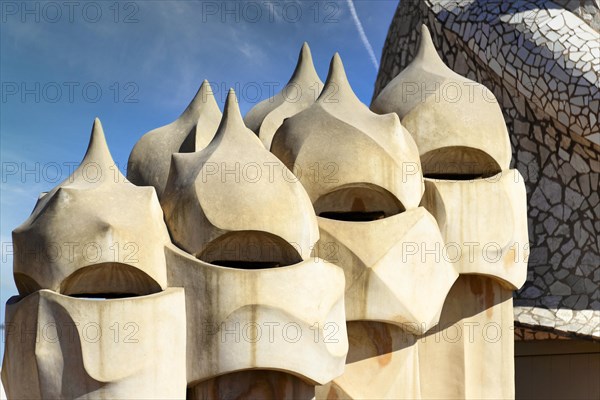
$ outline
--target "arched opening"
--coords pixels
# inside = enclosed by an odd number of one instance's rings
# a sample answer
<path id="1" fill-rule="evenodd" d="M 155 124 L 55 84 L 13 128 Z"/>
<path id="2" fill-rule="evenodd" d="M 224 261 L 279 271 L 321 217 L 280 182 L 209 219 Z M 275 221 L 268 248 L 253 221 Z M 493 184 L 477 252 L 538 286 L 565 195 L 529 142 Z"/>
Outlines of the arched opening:
<path id="1" fill-rule="evenodd" d="M 501 172 L 501 168 L 497 162 L 487 153 L 479 149 L 463 146 L 450 146 L 430 151 L 421 156 L 421 162 L 424 177 L 433 179 L 456 180 L 470 180 L 491 177 Z"/>
<path id="2" fill-rule="evenodd" d="M 367 183 L 357 183 L 354 184 L 342 186 L 318 198 L 314 205 L 315 211 L 318 216 L 325 218 L 344 221 L 366 222 L 386 218 L 404 212 L 405 208 L 396 196 L 379 186 Z"/>
<path id="3" fill-rule="evenodd" d="M 74 297 L 97 298 L 115 298 L 132 297 L 156 293 L 161 291 L 160 285 L 146 273 L 139 269 L 126 264 L 118 263 L 103 263 L 85 267 L 78 270 L 65 279 L 61 285 L 60 293 Z"/>
<path id="4" fill-rule="evenodd" d="M 242 231 L 230 232 L 214 240 L 196 257 L 201 260 L 213 264 L 231 268 L 246 269 L 255 269 L 274 268 L 297 264 L 302 261 L 302 259 L 297 249 L 285 240 L 280 237 L 264 231 L 249 231 Z"/>

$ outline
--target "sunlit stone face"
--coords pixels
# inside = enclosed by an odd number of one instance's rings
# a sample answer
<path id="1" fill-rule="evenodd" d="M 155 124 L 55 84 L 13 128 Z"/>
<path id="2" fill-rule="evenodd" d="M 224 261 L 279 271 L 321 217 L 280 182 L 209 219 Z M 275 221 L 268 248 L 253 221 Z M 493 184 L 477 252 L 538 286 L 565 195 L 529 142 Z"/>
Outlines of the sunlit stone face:
<path id="1" fill-rule="evenodd" d="M 128 171 L 135 187 L 120 174 L 109 153 L 100 122 L 96 119 L 89 148 L 79 168 L 54 190 L 41 196 L 30 218 L 13 233 L 16 250 L 14 276 L 21 295 L 7 303 L 7 345 L 1 376 L 11 398 L 256 398 L 419 398 L 447 392 L 449 398 L 488 393 L 511 393 L 512 336 L 493 346 L 467 340 L 463 334 L 455 341 L 424 340 L 455 325 L 502 322 L 502 330 L 511 331 L 513 321 L 511 291 L 525 280 L 528 252 L 527 239 L 524 187 L 517 172 L 509 170 L 510 148 L 497 103 L 485 103 L 486 89 L 449 71 L 437 57 L 425 27 L 418 59 L 377 98 L 371 111 L 353 93 L 338 53 L 333 57 L 325 85 L 318 79 L 307 44 L 303 45 L 295 72 L 282 92 L 254 107 L 243 121 L 234 92 L 230 90 L 222 117 L 206 80 L 184 113 L 174 122 L 145 134 L 131 153 Z M 483 91 L 471 103 L 452 104 L 441 87 L 464 85 Z M 463 243 L 497 244 L 482 257 L 471 258 Z M 70 336 L 47 340 L 47 327 L 71 326 Z M 134 330 L 135 341 L 119 341 L 120 328 Z M 469 257 L 449 261 L 448 244 Z M 100 331 L 92 341 L 88 335 L 90 322 Z M 40 245 L 52 259 L 41 259 L 35 248 Z M 290 88 L 303 93 L 294 101 L 289 100 Z M 486 256 L 498 257 L 498 263 L 490 263 Z"/>
<path id="2" fill-rule="evenodd" d="M 500 107 L 495 97 L 485 86 L 458 75 L 445 65 L 438 55 L 430 37 L 427 27 L 423 26 L 419 51 L 412 63 L 392 80 L 372 103 L 371 109 L 378 113 L 396 113 L 417 144 L 424 176 L 429 177 L 441 177 L 452 176 L 459 179 L 471 179 L 475 177 L 488 177 L 509 168 L 511 149 L 508 134 Z"/>
<path id="3" fill-rule="evenodd" d="M 13 238 L 17 251 L 14 258 L 14 273 L 19 293 L 27 294 L 43 288 L 74 295 L 137 295 L 153 293 L 166 287 L 166 270 L 164 247 L 170 240 L 154 189 L 147 187 L 137 187 L 126 181 L 117 168 L 107 148 L 101 124 L 96 119 L 87 153 L 78 169 L 60 185 L 40 198 L 29 219 L 13 232 Z"/>
<path id="4" fill-rule="evenodd" d="M 305 190 L 283 163 L 266 150 L 256 136 L 243 123 L 235 96 L 232 91 L 228 97 L 222 121 L 212 142 L 203 150 L 195 153 L 174 155 L 171 173 L 162 201 L 167 223 L 174 241 L 178 246 L 202 260 L 228 266 L 251 269 L 291 265 L 309 257 L 313 245 L 318 239 L 318 228 L 313 208 Z"/>
<path id="5" fill-rule="evenodd" d="M 418 152 L 413 139 L 400 123 L 396 115 L 391 114 L 380 116 L 373 113 L 357 99 L 348 82 L 340 59 L 337 54 L 332 60 L 328 78 L 320 97 L 311 107 L 286 120 L 277 131 L 270 150 L 293 171 L 306 189 L 313 203 L 319 206 L 318 212 L 336 212 L 336 209 L 320 209 L 325 206 L 338 208 L 343 204 L 352 211 L 352 193 L 359 195 L 354 211 L 374 211 L 370 205 L 380 202 L 388 214 L 418 206 L 423 189 Z M 360 210 L 362 201 L 366 210 Z"/>
<path id="6" fill-rule="evenodd" d="M 257 134 L 266 149 L 270 149 L 273 137 L 285 119 L 290 117 L 307 108 L 314 103 L 321 92 L 323 85 L 316 72 L 313 64 L 312 57 L 308 44 L 304 43 L 300 52 L 297 65 L 290 80 L 282 90 L 274 96 L 264 100 L 251 109 L 244 118 L 245 125 Z"/>
<path id="7" fill-rule="evenodd" d="M 158 197 L 162 197 L 168 179 L 172 153 L 188 153 L 201 150 L 207 146 L 214 136 L 221 119 L 221 113 L 216 102 L 211 88 L 208 82 L 204 81 L 194 98 L 178 119 L 169 124 L 153 130 L 145 134 L 136 144 L 130 155 L 128 162 L 127 175 L 129 180 L 137 186 L 153 186 L 156 190 Z"/>
<path id="8" fill-rule="evenodd" d="M 419 206 L 423 190 L 418 150 L 409 133 L 403 128 L 395 114 L 381 115 L 374 114 L 356 98 L 346 78 L 340 58 L 337 54 L 332 60 L 328 77 L 321 95 L 315 104 L 285 121 L 275 135 L 271 149 L 296 175 L 307 190 L 318 216 L 321 238 L 313 254 L 341 266 L 346 276 L 345 306 L 347 321 L 365 320 L 380 321 L 400 325 L 407 324 L 408 328 L 419 331 L 436 323 L 446 294 L 458 275 L 445 260 L 423 260 L 420 252 L 407 252 L 406 243 L 441 248 L 442 239 L 435 221 L 429 213 Z M 308 166 L 315 165 L 321 168 L 316 176 Z M 432 290 L 422 291 L 425 285 L 431 286 Z"/>
<path id="9" fill-rule="evenodd" d="M 201 391 L 201 385 L 211 385 L 216 376 L 244 376 L 247 370 L 280 370 L 301 378 L 304 382 L 325 383 L 342 373 L 348 347 L 344 315 L 344 276 L 339 267 L 311 255 L 319 234 L 316 215 L 305 189 L 286 166 L 265 148 L 255 134 L 244 125 L 234 94 L 231 90 L 226 103 L 223 117 L 213 141 L 204 149 L 195 153 L 174 155 L 169 179 L 161 202 L 173 241 L 181 249 L 168 249 L 170 285 L 185 287 L 188 330 L 187 378 L 192 392 Z M 269 329 L 269 335 L 281 335 L 279 327 L 287 329 L 291 325 L 301 333 L 297 340 L 275 337 L 271 340 L 232 340 L 221 334 L 229 327 L 261 329 Z M 335 342 L 324 341 L 327 326 L 336 327 Z"/>

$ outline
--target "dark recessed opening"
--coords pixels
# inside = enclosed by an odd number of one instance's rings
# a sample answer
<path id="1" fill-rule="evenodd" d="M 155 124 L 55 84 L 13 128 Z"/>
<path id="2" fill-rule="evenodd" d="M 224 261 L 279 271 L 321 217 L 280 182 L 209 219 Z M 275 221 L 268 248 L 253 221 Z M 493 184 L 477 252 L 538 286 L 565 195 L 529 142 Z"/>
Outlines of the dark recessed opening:
<path id="1" fill-rule="evenodd" d="M 352 211 L 346 212 L 339 211 L 335 212 L 321 212 L 319 215 L 320 217 L 325 218 L 342 221 L 352 221 L 361 222 L 379 220 L 385 218 L 386 216 L 384 211 L 374 211 L 368 212 Z"/>
<path id="2" fill-rule="evenodd" d="M 245 269 L 250 270 L 282 267 L 296 264 L 302 261 L 300 254 L 292 245 L 280 237 L 267 232 L 259 231 L 239 231 L 228 233 L 214 240 L 196 257 L 201 260 L 213 264 L 229 268 Z"/>
<path id="3" fill-rule="evenodd" d="M 179 153 L 191 153 L 196 151 L 196 126 L 194 126 L 190 131 L 182 143 L 179 149 L 178 150 Z"/>
<path id="4" fill-rule="evenodd" d="M 451 146 L 430 151 L 421 156 L 421 163 L 423 171 L 423 176 L 430 179 L 464 181 L 477 179 L 488 178 L 501 172 L 501 168 L 497 162 L 487 153 L 479 149 L 463 146 Z"/>
<path id="5" fill-rule="evenodd" d="M 443 174 L 431 173 L 423 175 L 425 178 L 441 180 L 457 180 L 465 181 L 486 178 L 490 176 L 482 174 Z"/>
<path id="6" fill-rule="evenodd" d="M 108 262 L 89 266 L 79 269 L 66 278 L 62 283 L 59 292 L 65 295 L 76 297 L 97 298 L 113 298 L 132 297 L 160 292 L 162 288 L 156 281 L 143 271 L 130 265 L 121 263 L 112 263 Z"/>
<path id="7" fill-rule="evenodd" d="M 126 298 L 137 297 L 139 294 L 131 293 L 95 293 L 93 294 L 71 294 L 68 296 L 79 298 L 97 300 L 104 300 L 115 299 Z"/>
<path id="8" fill-rule="evenodd" d="M 213 264 L 230 268 L 246 269 L 251 270 L 256 269 L 277 268 L 281 266 L 280 262 L 270 261 L 272 262 L 267 261 L 263 262 L 257 261 L 247 261 L 225 260 L 216 260 L 211 262 Z"/>
<path id="9" fill-rule="evenodd" d="M 397 197 L 390 192 L 376 185 L 365 183 L 354 184 L 342 186 L 318 198 L 314 205 L 315 211 L 319 217 L 342 221 L 359 222 L 365 222 L 378 220 L 398 214 L 406 210 Z"/>

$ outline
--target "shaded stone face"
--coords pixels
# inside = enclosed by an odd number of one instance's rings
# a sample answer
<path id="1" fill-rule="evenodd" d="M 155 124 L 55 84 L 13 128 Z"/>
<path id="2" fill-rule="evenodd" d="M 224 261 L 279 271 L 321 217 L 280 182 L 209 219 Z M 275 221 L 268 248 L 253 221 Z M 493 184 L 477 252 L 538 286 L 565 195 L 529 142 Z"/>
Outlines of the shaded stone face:
<path id="1" fill-rule="evenodd" d="M 401 1 L 389 31 L 374 94 L 375 99 L 390 81 L 401 73 L 416 56 L 420 38 L 418 26 L 423 23 L 428 26 L 439 56 L 454 72 L 485 85 L 498 100 L 510 135 L 513 167 L 524 177 L 527 192 L 529 240 L 531 247 L 527 281 L 515 299 L 518 321 L 521 312 L 529 314 L 522 319 L 538 318 L 531 314 L 532 307 L 574 310 L 573 323 L 579 311 L 600 312 L 600 292 L 590 284 L 600 278 L 597 266 L 600 254 L 596 238 L 600 235 L 600 199 L 598 193 L 600 169 L 600 39 L 598 3 L 593 1 L 525 2 L 509 1 L 503 2 L 469 1 L 457 2 L 426 1 Z M 570 325 L 562 322 L 554 325 L 589 335 L 592 330 L 580 323 Z"/>

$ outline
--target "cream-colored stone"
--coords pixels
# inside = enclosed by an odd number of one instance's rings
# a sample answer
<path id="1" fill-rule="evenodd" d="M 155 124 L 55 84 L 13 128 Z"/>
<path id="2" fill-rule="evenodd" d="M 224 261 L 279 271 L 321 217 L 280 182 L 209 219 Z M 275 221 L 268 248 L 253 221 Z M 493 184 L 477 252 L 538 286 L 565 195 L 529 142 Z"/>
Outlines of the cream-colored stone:
<path id="1" fill-rule="evenodd" d="M 418 349 L 415 336 L 394 325 L 369 321 L 357 321 L 348 323 L 348 332 L 350 347 L 346 363 L 346 367 L 343 375 L 327 384 L 316 388 L 316 398 L 325 400 L 344 399 L 421 399 L 421 390 L 419 376 L 419 366 Z"/>
<path id="2" fill-rule="evenodd" d="M 157 292 L 166 287 L 166 268 L 163 248 L 170 240 L 163 218 L 163 214 L 153 187 L 137 187 L 128 182 L 116 166 L 107 147 L 101 123 L 96 119 L 86 154 L 79 167 L 64 181 L 47 194 L 39 199 L 31 215 L 23 224 L 13 231 L 13 241 L 15 248 L 13 267 L 17 287 L 22 295 L 32 293 L 41 289 L 47 289 L 66 294 L 104 295 L 117 294 L 147 294 Z"/>
<path id="3" fill-rule="evenodd" d="M 295 70 L 287 85 L 276 95 L 259 103 L 248 112 L 244 118 L 245 125 L 258 135 L 265 148 L 270 149 L 273 136 L 284 120 L 307 108 L 314 103 L 323 88 L 323 84 L 316 72 L 313 64 L 312 57 L 308 44 L 304 43 L 300 52 Z"/>
<path id="4" fill-rule="evenodd" d="M 511 146 L 501 109 L 493 94 L 485 86 L 458 75 L 446 66 L 437 54 L 427 27 L 423 25 L 421 29 L 421 43 L 417 54 L 412 63 L 392 80 L 372 103 L 371 109 L 379 113 L 395 112 L 416 141 L 419 150 L 424 176 L 442 175 L 463 175 L 488 176 L 509 168 L 511 157 Z"/>
<path id="5" fill-rule="evenodd" d="M 444 259 L 442 252 L 444 245 L 435 220 L 424 208 L 420 207 L 384 219 L 367 222 L 353 222 L 319 218 L 321 237 L 315 250 L 315 254 L 342 267 L 346 277 L 345 301 L 347 321 L 370 320 L 399 325 L 414 332 L 422 333 L 437 323 L 447 294 L 458 276 L 451 264 Z"/>
<path id="6" fill-rule="evenodd" d="M 209 380 L 201 382 L 188 388 L 186 400 L 239 400 L 254 399 L 258 400 L 269 399 L 315 400 L 315 389 L 313 385 L 309 384 L 297 377 L 280 371 L 270 370 L 248 370 L 219 376 Z"/>
<path id="7" fill-rule="evenodd" d="M 508 170 L 489 178 L 466 181 L 455 181 L 431 179 L 425 179 L 426 190 L 421 204 L 435 217 L 442 233 L 446 248 L 446 256 L 461 274 L 482 274 L 496 278 L 512 289 L 519 289 L 526 281 L 529 250 L 526 207 L 526 192 L 523 178 L 517 170 Z"/>
<path id="8" fill-rule="evenodd" d="M 185 288 L 188 333 L 187 354 L 187 382 L 192 386 L 216 376 L 250 369 L 259 370 L 277 370 L 300 377 L 312 385 L 316 383 L 323 384 L 342 374 L 348 347 L 344 310 L 344 275 L 339 267 L 318 258 L 310 259 L 291 266 L 253 270 L 223 267 L 206 263 L 173 247 L 167 249 L 169 272 L 169 286 Z"/>
<path id="9" fill-rule="evenodd" d="M 316 102 L 307 109 L 285 120 L 274 136 L 270 150 L 294 172 L 307 191 L 317 214 L 352 211 L 365 212 L 382 212 L 386 217 L 418 206 L 423 190 L 418 151 L 414 142 L 395 114 L 378 115 L 370 111 L 354 94 L 347 79 L 340 57 L 336 54 L 331 61 L 329 73 L 324 88 Z M 360 197 L 358 204 L 353 201 Z"/>
<path id="10" fill-rule="evenodd" d="M 318 226 L 311 202 L 302 186 L 284 164 L 263 147 L 259 139 L 244 125 L 233 89 L 228 95 L 222 121 L 213 140 L 204 150 L 189 154 L 174 154 L 171 174 L 161 202 L 172 239 L 181 248 L 205 261 L 213 263 L 218 262 L 241 261 L 271 263 L 281 265 L 295 264 L 309 257 L 312 247 L 318 239 Z"/>
<path id="11" fill-rule="evenodd" d="M 353 94 L 338 54 L 333 57 L 325 86 L 316 100 L 321 85 L 305 43 L 291 81 L 280 93 L 256 106 L 242 119 L 234 92 L 230 90 L 222 117 L 206 81 L 179 120 L 144 135 L 131 153 L 128 170 L 135 188 L 118 171 L 108 151 L 100 123 L 96 121 L 87 154 L 75 174 L 52 191 L 41 196 L 30 218 L 15 231 L 15 278 L 22 296 L 7 305 L 6 349 L 1 376 L 10 398 L 143 398 L 234 399 L 267 398 L 329 399 L 514 398 L 511 289 L 519 288 L 525 279 L 528 253 L 525 187 L 520 173 L 508 169 L 510 145 L 500 109 L 487 89 L 450 71 L 437 56 L 425 27 L 418 58 L 377 97 L 372 112 Z M 56 243 L 66 248 L 49 262 L 29 250 L 35 245 L 55 250 Z M 80 299 L 62 294 L 122 298 L 110 300 Z M 448 98 L 452 89 L 462 91 L 457 101 Z M 91 261 L 89 243 L 100 252 Z M 455 181 L 433 180 L 432 176 L 460 179 Z M 123 298 L 127 294 L 148 296 Z"/>
<path id="12" fill-rule="evenodd" d="M 144 134 L 134 147 L 129 158 L 127 170 L 127 177 L 133 183 L 140 186 L 153 186 L 156 190 L 158 197 L 161 198 L 165 188 L 169 174 L 172 153 L 187 153 L 201 150 L 209 144 L 215 134 L 221 118 L 221 113 L 215 100 L 210 84 L 205 80 L 202 84 L 197 93 L 184 112 L 173 122 Z"/>
<path id="13" fill-rule="evenodd" d="M 450 292 L 442 311 L 440 324 L 417 341 L 418 351 L 418 372 L 422 399 L 507 399 L 514 398 L 514 342 L 512 292 L 488 277 L 471 275 L 461 275 Z"/>
<path id="14" fill-rule="evenodd" d="M 96 399 L 100 398 L 129 399 L 184 399 L 186 392 L 185 369 L 185 345 L 186 339 L 184 294 L 182 289 L 173 288 L 154 295 L 100 301 L 67 297 L 44 289 L 21 299 L 15 299 L 7 305 L 6 346 L 2 370 L 2 379 L 10 399 Z"/>

